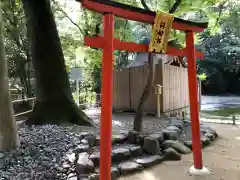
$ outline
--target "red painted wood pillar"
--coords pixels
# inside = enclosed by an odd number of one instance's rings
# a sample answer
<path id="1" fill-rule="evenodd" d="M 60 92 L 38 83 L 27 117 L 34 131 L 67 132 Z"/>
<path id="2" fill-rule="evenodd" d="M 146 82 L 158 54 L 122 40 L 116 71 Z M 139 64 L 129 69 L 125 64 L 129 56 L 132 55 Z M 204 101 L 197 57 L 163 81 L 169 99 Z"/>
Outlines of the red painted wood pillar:
<path id="1" fill-rule="evenodd" d="M 198 100 L 197 84 L 196 63 L 196 57 L 194 45 L 194 32 L 192 31 L 187 31 L 186 34 L 186 38 L 187 58 L 188 73 L 189 93 L 190 109 L 190 113 L 192 132 L 192 145 L 194 161 L 194 167 L 197 169 L 203 169 L 202 158 L 201 140 L 200 129 L 199 115 Z"/>
<path id="2" fill-rule="evenodd" d="M 112 97 L 113 91 L 112 93 L 113 81 L 113 74 L 114 46 L 113 41 L 114 43 L 114 16 L 115 15 L 107 13 L 109 14 L 104 14 L 104 42 L 102 62 L 102 92 L 101 90 L 102 95 L 101 99 L 102 103 L 101 110 L 100 135 L 101 136 L 100 147 L 100 180 L 111 180 L 111 164 L 112 142 Z"/>

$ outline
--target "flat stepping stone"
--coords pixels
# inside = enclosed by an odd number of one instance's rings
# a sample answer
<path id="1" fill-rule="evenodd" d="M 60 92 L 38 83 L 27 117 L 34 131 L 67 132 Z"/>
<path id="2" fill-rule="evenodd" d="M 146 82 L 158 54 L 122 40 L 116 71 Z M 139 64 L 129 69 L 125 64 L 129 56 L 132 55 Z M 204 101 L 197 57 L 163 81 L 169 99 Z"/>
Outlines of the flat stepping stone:
<path id="1" fill-rule="evenodd" d="M 165 141 L 164 141 L 161 147 L 164 149 L 171 148 L 175 149 L 178 153 L 183 154 L 187 154 L 191 153 L 191 149 L 190 149 L 182 143 L 178 141 L 171 140 L 167 140 Z"/>
<path id="2" fill-rule="evenodd" d="M 142 165 L 142 166 L 146 168 L 161 162 L 163 161 L 163 157 L 162 157 L 158 155 L 152 155 L 154 156 L 150 156 L 136 159 L 135 162 L 137 162 L 137 163 Z"/>
<path id="3" fill-rule="evenodd" d="M 132 173 L 143 169 L 142 165 L 139 164 L 135 162 L 130 161 L 128 162 L 124 162 L 119 164 L 118 167 L 120 170 L 121 174 L 125 175 L 126 174 Z"/>
<path id="4" fill-rule="evenodd" d="M 175 150 L 173 148 L 170 148 L 166 149 L 163 151 L 164 155 L 163 154 L 164 158 L 162 158 L 166 161 L 176 161 L 181 160 L 181 154 L 180 154 Z"/>
<path id="5" fill-rule="evenodd" d="M 120 172 L 118 168 L 116 167 L 111 167 L 111 179 L 113 180 L 117 179 L 120 175 Z M 99 174 L 100 172 L 99 168 L 98 167 L 95 171 L 96 174 Z"/>
<path id="6" fill-rule="evenodd" d="M 141 156 L 143 154 L 143 150 L 142 150 L 141 146 L 131 145 L 133 146 L 128 146 L 128 147 L 130 151 L 132 156 L 134 157 Z"/>
<path id="7" fill-rule="evenodd" d="M 112 138 L 112 144 L 121 144 L 125 142 L 125 140 L 126 142 L 128 138 L 126 134 L 116 134 L 118 135 L 113 135 Z M 100 136 L 97 136 L 95 140 L 95 142 L 96 146 L 100 146 Z"/>
<path id="8" fill-rule="evenodd" d="M 113 161 L 121 161 L 129 159 L 131 157 L 131 153 L 129 149 L 125 147 L 118 147 L 120 148 L 116 148 L 112 150 L 112 157 Z"/>
<path id="9" fill-rule="evenodd" d="M 125 142 L 128 138 L 127 135 L 121 134 L 117 134 L 119 135 L 113 135 L 112 138 L 112 142 L 113 144 L 117 144 L 120 143 L 120 144 Z"/>
<path id="10" fill-rule="evenodd" d="M 85 131 L 87 132 L 82 132 L 79 134 L 80 138 L 84 138 L 90 135 L 94 135 L 92 133 Z"/>

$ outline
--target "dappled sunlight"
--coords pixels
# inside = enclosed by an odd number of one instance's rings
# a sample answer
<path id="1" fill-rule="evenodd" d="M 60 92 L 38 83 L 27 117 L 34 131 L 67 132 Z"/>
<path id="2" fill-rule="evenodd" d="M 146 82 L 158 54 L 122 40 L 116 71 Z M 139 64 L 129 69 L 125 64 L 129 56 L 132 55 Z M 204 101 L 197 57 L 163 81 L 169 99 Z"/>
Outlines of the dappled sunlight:
<path id="1" fill-rule="evenodd" d="M 140 180 L 162 180 L 158 175 L 158 177 L 154 174 L 150 172 L 145 171 L 142 173 L 141 174 Z"/>
<path id="2" fill-rule="evenodd" d="M 236 140 L 240 140 L 240 136 L 238 136 L 237 135 Z"/>

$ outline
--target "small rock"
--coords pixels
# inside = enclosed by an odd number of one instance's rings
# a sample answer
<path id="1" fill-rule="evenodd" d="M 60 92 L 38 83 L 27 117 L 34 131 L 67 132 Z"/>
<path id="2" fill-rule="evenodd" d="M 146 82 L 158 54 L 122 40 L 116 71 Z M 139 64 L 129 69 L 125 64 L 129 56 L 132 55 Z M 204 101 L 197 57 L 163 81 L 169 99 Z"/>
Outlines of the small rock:
<path id="1" fill-rule="evenodd" d="M 95 141 L 96 145 L 96 146 L 100 146 L 100 136 L 97 136 L 96 139 L 96 143 Z"/>
<path id="2" fill-rule="evenodd" d="M 120 173 L 118 169 L 119 168 L 113 167 L 111 169 L 111 179 L 113 180 L 117 179 L 120 175 Z"/>
<path id="3" fill-rule="evenodd" d="M 160 152 L 160 148 L 158 139 L 153 137 L 146 137 L 144 140 L 144 145 L 143 147 L 146 153 L 154 155 L 158 153 L 159 150 Z"/>
<path id="4" fill-rule="evenodd" d="M 133 131 L 129 131 L 128 136 L 128 141 L 132 144 L 136 144 L 137 142 L 137 140 L 139 136 L 139 132 Z"/>
<path id="5" fill-rule="evenodd" d="M 207 137 L 203 136 L 205 137 L 202 137 L 201 139 L 203 146 L 207 146 L 211 144 L 211 140 Z"/>
<path id="6" fill-rule="evenodd" d="M 81 132 L 79 136 L 80 136 L 81 139 L 86 137 L 90 135 L 93 135 L 89 132 Z"/>
<path id="7" fill-rule="evenodd" d="M 89 154 L 85 152 L 81 153 L 80 153 L 78 157 L 78 159 L 76 165 L 76 172 L 79 174 L 84 174 L 93 173 L 94 171 L 94 164 L 89 158 L 88 160 Z"/>
<path id="8" fill-rule="evenodd" d="M 48 148 L 44 148 L 44 151 L 48 153 L 52 153 L 54 150 L 52 148 L 46 147 Z"/>
<path id="9" fill-rule="evenodd" d="M 74 151 L 75 152 L 78 154 L 82 152 L 89 152 L 90 148 L 88 144 L 81 144 L 77 146 Z"/>
<path id="10" fill-rule="evenodd" d="M 186 146 L 180 142 L 178 141 L 171 140 L 167 140 L 163 142 L 162 147 L 164 149 L 171 148 L 175 149 L 178 153 L 184 154 L 188 154 L 191 153 L 191 149 L 190 149 Z"/>
<path id="11" fill-rule="evenodd" d="M 215 138 L 214 134 L 213 134 L 209 132 L 205 133 L 204 136 L 205 136 L 211 140 L 212 141 L 216 140 L 215 139 Z"/>
<path id="12" fill-rule="evenodd" d="M 216 139 L 218 136 L 217 132 L 213 129 L 206 125 L 201 125 L 200 127 L 200 131 L 204 133 L 204 134 L 210 132 L 208 133 L 212 133 L 215 137 Z"/>
<path id="13" fill-rule="evenodd" d="M 139 164 L 134 162 L 128 161 L 130 162 L 124 162 L 119 164 L 118 167 L 120 170 L 121 174 L 125 175 L 126 174 L 130 173 L 143 169 L 143 167 Z"/>
<path id="14" fill-rule="evenodd" d="M 65 162 L 62 164 L 63 169 L 64 168 L 67 169 L 71 168 L 71 165 L 69 163 Z"/>
<path id="15" fill-rule="evenodd" d="M 71 173 L 67 176 L 67 180 L 78 180 L 77 174 L 73 173 Z"/>
<path id="16" fill-rule="evenodd" d="M 90 146 L 94 146 L 96 143 L 96 136 L 92 135 L 94 134 L 90 134 L 85 137 L 85 138 L 87 141 L 89 145 Z"/>
<path id="17" fill-rule="evenodd" d="M 178 132 L 174 131 L 175 130 L 163 129 L 164 140 L 178 140 Z"/>
<path id="18" fill-rule="evenodd" d="M 143 152 L 141 146 L 137 146 L 133 145 L 134 146 L 130 146 L 128 147 L 130 151 L 132 156 L 134 157 L 141 156 Z"/>
<path id="19" fill-rule="evenodd" d="M 94 153 L 90 155 L 89 159 L 92 160 L 95 166 L 99 166 L 100 162 L 100 152 L 94 152 Z"/>
<path id="20" fill-rule="evenodd" d="M 99 174 L 94 173 L 96 174 L 91 174 L 88 178 L 88 180 L 99 180 Z"/>
<path id="21" fill-rule="evenodd" d="M 86 139 L 82 139 L 81 142 L 83 145 L 88 145 L 88 141 Z"/>
<path id="22" fill-rule="evenodd" d="M 158 155 L 154 155 L 152 156 L 147 157 L 136 159 L 135 161 L 139 164 L 140 164 L 144 167 L 146 168 L 153 165 L 158 163 L 162 161 L 163 159 L 164 158 Z"/>
<path id="23" fill-rule="evenodd" d="M 127 148 L 121 147 L 119 148 L 113 149 L 112 152 L 113 158 L 112 156 L 113 160 L 114 161 L 119 161 L 126 160 L 131 157 L 131 154 L 129 149 Z"/>
<path id="24" fill-rule="evenodd" d="M 111 176 L 112 180 L 113 180 L 117 179 L 120 175 L 120 173 L 117 167 L 111 167 Z M 98 175 L 100 171 L 99 172 L 99 168 L 95 168 L 97 169 L 95 171 Z"/>
<path id="25" fill-rule="evenodd" d="M 67 157 L 69 162 L 74 163 L 76 160 L 76 154 L 74 153 L 70 154 L 68 154 Z"/>
<path id="26" fill-rule="evenodd" d="M 169 149 L 165 149 L 163 152 L 164 154 L 164 158 L 163 159 L 167 161 L 172 161 L 181 160 L 181 156 L 177 151 L 172 148 L 167 148 Z"/>

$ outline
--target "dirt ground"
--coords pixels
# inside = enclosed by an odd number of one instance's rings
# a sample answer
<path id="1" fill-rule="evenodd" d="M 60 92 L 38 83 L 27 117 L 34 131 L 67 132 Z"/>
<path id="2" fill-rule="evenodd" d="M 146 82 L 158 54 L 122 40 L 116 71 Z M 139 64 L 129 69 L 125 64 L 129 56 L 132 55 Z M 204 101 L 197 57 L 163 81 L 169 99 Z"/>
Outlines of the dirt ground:
<path id="1" fill-rule="evenodd" d="M 182 156 L 182 161 L 169 162 L 165 162 L 150 169 L 135 174 L 127 177 L 120 177 L 119 180 L 240 180 L 240 125 L 236 126 L 220 124 L 208 124 L 217 131 L 220 136 L 212 145 L 207 148 L 203 150 L 203 158 L 204 166 L 210 169 L 211 175 L 205 176 L 206 177 L 193 176 L 188 173 L 189 168 L 193 165 L 193 159 L 192 154 Z"/>

